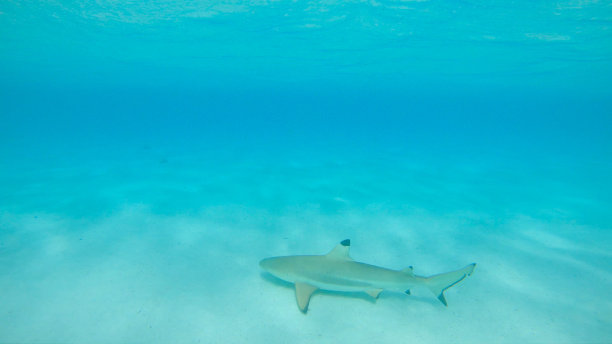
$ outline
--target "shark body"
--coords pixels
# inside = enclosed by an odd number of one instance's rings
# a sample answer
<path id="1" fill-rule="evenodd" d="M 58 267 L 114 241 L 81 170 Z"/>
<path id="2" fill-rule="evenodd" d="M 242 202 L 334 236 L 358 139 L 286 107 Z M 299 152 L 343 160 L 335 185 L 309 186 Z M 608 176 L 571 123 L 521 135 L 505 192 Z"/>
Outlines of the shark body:
<path id="1" fill-rule="evenodd" d="M 393 270 L 354 261 L 349 255 L 350 245 L 350 240 L 347 239 L 338 244 L 332 251 L 325 255 L 294 256 L 276 257 L 267 258 L 260 261 L 260 266 L 276 277 L 295 284 L 297 303 L 300 310 L 306 313 L 311 295 L 318 289 L 347 292 L 364 292 L 375 298 L 384 290 L 402 292 L 409 294 L 412 287 L 424 286 L 433 292 L 442 303 L 447 306 L 444 291 L 460 282 L 472 273 L 475 267 L 475 263 L 468 265 L 461 269 L 428 277 L 418 276 L 414 274 L 411 267 L 401 270 Z"/>

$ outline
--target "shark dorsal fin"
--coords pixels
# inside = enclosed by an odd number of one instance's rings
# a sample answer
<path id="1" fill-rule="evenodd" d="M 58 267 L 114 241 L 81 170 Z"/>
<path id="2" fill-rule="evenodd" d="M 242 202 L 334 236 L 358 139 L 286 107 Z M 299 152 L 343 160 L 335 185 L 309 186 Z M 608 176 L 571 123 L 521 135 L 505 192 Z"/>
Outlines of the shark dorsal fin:
<path id="1" fill-rule="evenodd" d="M 326 255 L 327 258 L 334 259 L 348 260 L 352 260 L 349 255 L 350 247 L 350 239 L 345 239 Z"/>

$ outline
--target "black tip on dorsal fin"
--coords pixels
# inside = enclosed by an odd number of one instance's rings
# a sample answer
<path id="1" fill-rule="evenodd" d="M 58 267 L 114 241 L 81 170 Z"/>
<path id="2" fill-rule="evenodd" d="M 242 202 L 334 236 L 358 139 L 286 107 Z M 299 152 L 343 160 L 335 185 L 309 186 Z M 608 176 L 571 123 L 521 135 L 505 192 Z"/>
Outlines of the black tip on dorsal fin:
<path id="1" fill-rule="evenodd" d="M 406 289 L 408 290 L 405 290 L 405 294 L 410 295 L 411 295 L 411 293 L 410 289 Z"/>
<path id="2" fill-rule="evenodd" d="M 340 244 L 344 246 L 349 247 L 350 245 L 350 239 L 346 239 L 342 241 L 341 242 Z"/>

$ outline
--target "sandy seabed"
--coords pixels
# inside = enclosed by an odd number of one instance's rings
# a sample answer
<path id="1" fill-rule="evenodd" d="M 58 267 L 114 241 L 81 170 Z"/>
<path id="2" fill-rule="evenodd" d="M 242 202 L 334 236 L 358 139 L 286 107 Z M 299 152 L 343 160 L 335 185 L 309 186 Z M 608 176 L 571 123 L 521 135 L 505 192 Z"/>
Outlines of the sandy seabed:
<path id="1" fill-rule="evenodd" d="M 191 158 L 171 158 L 31 169 L 26 166 L 5 173 L 0 207 L 0 343 L 88 342 L 93 343 L 290 343 L 381 343 L 604 343 L 612 341 L 612 262 L 610 225 L 600 215 L 609 204 L 561 175 L 544 180 L 533 173 L 496 174 L 496 169 L 480 165 L 445 168 L 402 163 L 390 170 L 388 161 L 364 164 L 352 162 L 267 164 L 254 162 L 206 164 Z M 270 256 L 301 254 L 324 254 L 344 238 L 352 239 L 351 255 L 355 260 L 395 269 L 413 266 L 416 274 L 425 275 L 448 271 L 478 262 L 474 275 L 447 291 L 447 309 L 426 290 L 414 290 L 412 296 L 384 291 L 376 302 L 364 294 L 316 292 L 306 316 L 297 309 L 292 285 L 276 280 L 259 269 L 258 260 Z"/>

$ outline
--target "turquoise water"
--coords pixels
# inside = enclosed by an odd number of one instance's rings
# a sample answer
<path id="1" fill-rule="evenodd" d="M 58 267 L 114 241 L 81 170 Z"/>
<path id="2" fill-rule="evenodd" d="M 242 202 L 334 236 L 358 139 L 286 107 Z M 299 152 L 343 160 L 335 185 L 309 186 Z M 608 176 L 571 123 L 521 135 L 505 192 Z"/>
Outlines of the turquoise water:
<path id="1" fill-rule="evenodd" d="M 152 2 L 2 1 L 0 7 L 0 343 L 98 342 L 103 343 L 237 343 L 388 342 L 449 343 L 609 343 L 612 339 L 612 159 L 612 6 L 601 1 L 424 1 L 314 2 L 250 2 L 164 1 Z M 293 286 L 277 281 L 259 269 L 258 261 L 269 256 L 325 253 L 346 237 L 352 240 L 351 256 L 357 260 L 394 269 L 411 266 L 418 275 L 431 275 L 478 262 L 474 275 L 447 291 L 448 309 L 426 290 L 414 290 L 411 296 L 384 291 L 376 302 L 359 294 L 317 292 L 306 315 L 297 310 Z"/>

